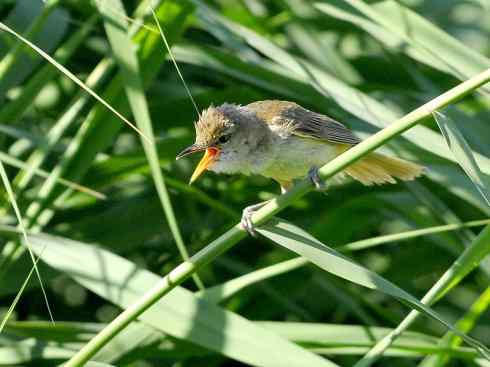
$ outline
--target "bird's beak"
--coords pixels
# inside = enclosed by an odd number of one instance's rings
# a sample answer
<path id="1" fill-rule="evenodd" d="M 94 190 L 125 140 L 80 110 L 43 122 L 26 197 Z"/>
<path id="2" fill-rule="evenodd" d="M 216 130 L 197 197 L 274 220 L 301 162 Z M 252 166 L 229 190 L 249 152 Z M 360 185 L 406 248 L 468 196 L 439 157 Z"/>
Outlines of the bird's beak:
<path id="1" fill-rule="evenodd" d="M 194 144 L 185 149 L 177 155 L 176 159 L 179 159 L 190 154 L 205 150 L 205 153 L 195 169 L 192 175 L 189 183 L 191 184 L 208 168 L 213 164 L 217 157 L 219 153 L 219 149 L 215 147 L 207 147 L 198 146 Z"/>
<path id="2" fill-rule="evenodd" d="M 219 149 L 218 149 L 214 147 L 210 147 L 208 148 L 207 148 L 204 155 L 198 164 L 194 171 L 192 175 L 189 183 L 191 184 L 209 167 L 213 164 L 217 157 L 219 153 Z"/>

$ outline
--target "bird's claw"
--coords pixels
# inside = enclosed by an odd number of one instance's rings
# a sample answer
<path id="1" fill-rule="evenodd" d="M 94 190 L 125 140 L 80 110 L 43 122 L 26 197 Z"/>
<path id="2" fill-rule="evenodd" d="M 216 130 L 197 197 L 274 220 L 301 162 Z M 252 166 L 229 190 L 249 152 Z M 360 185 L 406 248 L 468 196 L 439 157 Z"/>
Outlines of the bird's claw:
<path id="1" fill-rule="evenodd" d="M 240 223 L 242 228 L 248 232 L 251 236 L 256 237 L 257 237 L 257 233 L 254 228 L 251 218 L 253 214 L 253 210 L 250 210 L 248 206 L 243 210 L 242 214 L 241 221 Z"/>
<path id="2" fill-rule="evenodd" d="M 327 185 L 323 182 L 319 176 L 318 169 L 317 167 L 311 167 L 308 173 L 308 177 L 309 179 L 318 191 L 324 191 L 327 189 Z"/>
<path id="3" fill-rule="evenodd" d="M 242 214 L 241 221 L 240 223 L 242 228 L 248 232 L 251 236 L 256 237 L 258 236 L 258 234 L 254 227 L 252 220 L 252 216 L 254 212 L 263 207 L 267 202 L 268 201 L 249 206 L 243 209 Z"/>

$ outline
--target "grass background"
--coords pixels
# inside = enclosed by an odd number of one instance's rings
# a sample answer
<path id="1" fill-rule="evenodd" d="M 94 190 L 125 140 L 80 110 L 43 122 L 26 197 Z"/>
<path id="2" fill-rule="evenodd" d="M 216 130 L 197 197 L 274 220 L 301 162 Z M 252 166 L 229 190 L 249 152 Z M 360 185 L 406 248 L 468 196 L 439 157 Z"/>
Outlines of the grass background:
<path id="1" fill-rule="evenodd" d="M 168 56 L 146 3 L 110 1 L 90 4 L 68 1 L 7 1 L 0 4 L 0 20 L 46 51 L 136 125 L 150 141 L 141 138 L 117 117 L 12 35 L 0 32 L 0 155 L 35 250 L 44 251 L 38 264 L 56 324 L 51 325 L 38 281 L 32 276 L 0 337 L 0 365 L 54 366 L 69 358 L 120 312 L 138 298 L 163 275 L 236 223 L 242 207 L 277 194 L 275 184 L 258 177 L 229 177 L 207 174 L 193 187 L 186 185 L 196 159 L 174 162 L 175 154 L 193 140 L 192 122 L 197 116 Z M 364 138 L 454 85 L 488 68 L 490 9 L 484 1 L 388 1 L 361 3 L 354 1 L 164 1 L 153 6 L 199 107 L 226 102 L 245 104 L 254 100 L 275 98 L 292 100 L 343 122 Z M 112 340 L 93 360 L 118 366 L 231 365 L 353 365 L 385 334 L 398 326 L 410 310 L 391 296 L 355 285 L 359 270 L 347 281 L 329 274 L 262 238 L 249 238 L 199 271 L 198 275 L 173 292 Z M 381 149 L 428 166 L 427 176 L 412 183 L 369 188 L 353 182 L 333 185 L 326 196 L 315 193 L 294 202 L 281 216 L 315 237 L 420 299 L 438 281 L 466 247 L 481 243 L 475 271 L 449 285 L 433 310 L 486 345 L 490 344 L 489 290 L 488 238 L 482 235 L 475 241 L 481 227 L 458 227 L 460 223 L 488 218 L 489 129 L 487 88 L 439 112 L 437 124 L 431 118 Z M 422 316 L 387 349 L 379 366 L 487 365 L 480 355 L 448 334 L 442 324 Z M 11 306 L 33 264 L 15 228 L 19 224 L 6 191 L 2 191 L 1 214 L 0 302 L 5 311 Z M 411 238 L 404 231 L 447 225 L 451 231 Z M 377 236 L 401 233 L 388 244 Z M 88 193 L 70 181 L 96 191 Z"/>

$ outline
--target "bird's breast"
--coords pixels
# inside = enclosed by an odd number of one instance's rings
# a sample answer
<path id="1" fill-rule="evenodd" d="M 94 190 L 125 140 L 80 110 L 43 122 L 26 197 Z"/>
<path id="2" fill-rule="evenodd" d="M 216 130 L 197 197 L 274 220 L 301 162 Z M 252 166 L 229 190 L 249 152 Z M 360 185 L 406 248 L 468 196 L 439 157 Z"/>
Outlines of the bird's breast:
<path id="1" fill-rule="evenodd" d="M 320 167 L 336 157 L 336 152 L 335 145 L 323 141 L 299 137 L 292 135 L 286 138 L 278 138 L 274 143 L 274 159 L 270 160 L 269 164 L 263 171 L 258 173 L 264 176 L 272 178 L 279 181 L 291 181 L 291 180 L 305 177 L 312 166 Z"/>

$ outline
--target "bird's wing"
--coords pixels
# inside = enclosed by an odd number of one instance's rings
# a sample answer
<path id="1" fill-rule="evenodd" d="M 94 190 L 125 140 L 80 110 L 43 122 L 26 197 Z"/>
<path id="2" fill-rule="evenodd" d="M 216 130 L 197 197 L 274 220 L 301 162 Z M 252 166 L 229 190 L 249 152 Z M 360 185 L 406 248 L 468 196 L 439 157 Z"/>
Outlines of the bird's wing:
<path id="1" fill-rule="evenodd" d="M 354 145 L 360 142 L 360 139 L 355 136 L 351 131 L 339 122 L 329 117 L 306 109 L 293 102 L 281 101 L 258 101 L 245 106 L 249 109 L 255 112 L 257 116 L 267 123 L 273 125 L 284 125 L 290 133 L 298 136 L 328 141 L 334 143 Z"/>

